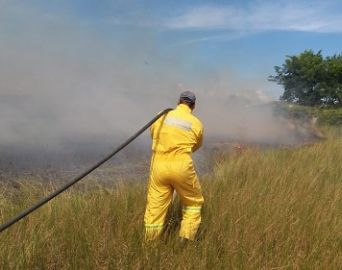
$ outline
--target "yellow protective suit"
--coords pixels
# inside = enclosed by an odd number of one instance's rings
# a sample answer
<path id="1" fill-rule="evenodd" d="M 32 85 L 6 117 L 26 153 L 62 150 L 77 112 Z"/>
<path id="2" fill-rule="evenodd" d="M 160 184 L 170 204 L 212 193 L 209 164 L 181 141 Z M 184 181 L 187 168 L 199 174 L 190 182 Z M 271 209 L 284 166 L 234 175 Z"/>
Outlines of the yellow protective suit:
<path id="1" fill-rule="evenodd" d="M 193 241 L 201 221 L 201 207 L 204 200 L 202 194 L 200 185 L 196 174 L 191 156 L 191 153 L 197 150 L 202 145 L 203 131 L 203 127 L 200 121 L 191 113 L 191 109 L 186 104 L 179 104 L 176 109 L 163 116 L 153 124 L 151 128 L 152 146 L 153 153 L 152 157 L 148 190 L 147 201 L 147 205 L 144 218 L 145 224 L 145 240 L 152 240 L 159 236 L 163 228 L 167 212 L 171 203 L 174 189 L 176 190 L 180 197 L 183 208 L 183 214 L 179 236 Z"/>

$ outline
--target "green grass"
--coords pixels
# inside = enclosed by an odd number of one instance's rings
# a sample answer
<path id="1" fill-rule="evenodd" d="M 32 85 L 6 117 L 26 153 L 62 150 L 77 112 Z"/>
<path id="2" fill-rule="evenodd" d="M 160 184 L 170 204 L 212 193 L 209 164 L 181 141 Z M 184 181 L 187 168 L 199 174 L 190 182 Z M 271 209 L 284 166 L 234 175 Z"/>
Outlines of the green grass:
<path id="1" fill-rule="evenodd" d="M 178 242 L 177 231 L 179 224 L 179 204 L 175 203 L 170 214 L 171 218 L 162 240 L 149 244 L 143 243 L 143 218 L 145 203 L 146 184 L 141 181 L 127 183 L 123 181 L 110 188 L 95 183 L 91 188 L 75 187 L 55 199 L 27 218 L 0 234 L 0 269 L 342 269 L 342 139 L 337 137 L 338 132 L 330 130 L 328 140 L 304 147 L 293 149 L 263 150 L 248 150 L 241 154 L 231 155 L 217 161 L 214 171 L 201 179 L 205 198 L 202 224 L 196 242 L 184 246 Z M 16 189 L 3 185 L 0 190 L 0 223 L 56 188 L 52 185 L 44 185 L 30 181 L 23 183 Z M 92 178 L 83 180 L 92 183 Z"/>

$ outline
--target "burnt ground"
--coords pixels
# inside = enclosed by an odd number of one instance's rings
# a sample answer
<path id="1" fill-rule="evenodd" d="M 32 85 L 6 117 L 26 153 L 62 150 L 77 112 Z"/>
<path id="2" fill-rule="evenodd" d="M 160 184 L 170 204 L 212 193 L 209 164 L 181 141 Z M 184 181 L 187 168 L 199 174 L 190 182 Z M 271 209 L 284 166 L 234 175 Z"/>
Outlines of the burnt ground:
<path id="1" fill-rule="evenodd" d="M 82 172 L 110 153 L 119 143 L 110 143 L 110 139 L 106 138 L 104 140 L 100 139 L 81 142 L 66 143 L 63 147 L 50 149 L 46 147 L 36 148 L 25 145 L 5 146 L 0 146 L 0 181 L 19 181 L 25 179 L 37 178 L 43 181 L 68 181 Z M 249 140 L 248 136 L 240 136 L 239 138 L 229 137 L 206 137 L 202 148 L 194 156 L 196 167 L 200 174 L 204 174 L 210 172 L 217 157 L 234 153 L 239 153 L 247 149 L 283 148 L 296 147 L 316 141 L 323 138 L 322 134 L 316 126 L 314 121 L 287 120 L 286 125 L 287 136 L 285 141 L 273 140 Z M 92 173 L 92 177 L 104 181 L 109 182 L 120 179 L 146 179 L 148 175 L 151 152 L 149 145 L 138 143 L 134 143 L 104 165 Z"/>

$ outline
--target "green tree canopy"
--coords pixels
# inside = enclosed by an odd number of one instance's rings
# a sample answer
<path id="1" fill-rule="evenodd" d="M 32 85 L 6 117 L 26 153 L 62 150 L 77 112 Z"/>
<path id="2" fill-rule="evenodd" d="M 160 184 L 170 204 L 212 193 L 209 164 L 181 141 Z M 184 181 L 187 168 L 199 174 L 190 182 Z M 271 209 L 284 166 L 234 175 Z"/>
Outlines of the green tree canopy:
<path id="1" fill-rule="evenodd" d="M 281 66 L 275 66 L 275 76 L 270 76 L 268 80 L 276 82 L 284 87 L 284 92 L 280 99 L 288 102 L 292 102 L 310 106 L 326 104 L 340 106 L 342 105 L 342 55 L 336 55 L 324 58 L 321 53 L 321 51 L 315 53 L 311 50 L 306 50 L 302 53 L 295 56 L 286 56 L 285 63 Z"/>

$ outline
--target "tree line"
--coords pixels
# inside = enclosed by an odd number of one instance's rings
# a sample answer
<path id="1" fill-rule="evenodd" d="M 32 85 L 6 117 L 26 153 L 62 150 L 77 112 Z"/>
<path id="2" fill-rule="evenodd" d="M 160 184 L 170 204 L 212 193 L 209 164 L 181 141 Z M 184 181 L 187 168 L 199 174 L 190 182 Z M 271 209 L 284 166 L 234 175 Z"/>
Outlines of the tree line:
<path id="1" fill-rule="evenodd" d="M 285 62 L 280 66 L 276 66 L 274 67 L 276 75 L 269 76 L 269 80 L 277 83 L 283 86 L 284 92 L 280 99 L 284 101 L 310 106 L 325 105 L 342 106 L 342 54 L 336 54 L 332 56 L 323 57 L 321 51 L 315 52 L 311 50 L 306 50 L 298 55 L 290 56 L 286 56 Z"/>

